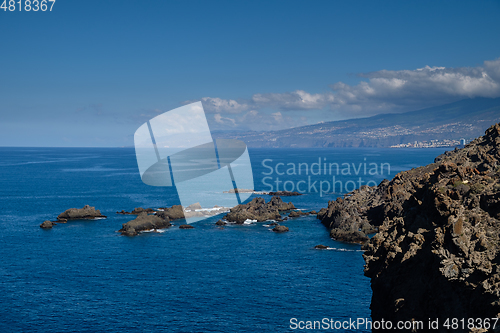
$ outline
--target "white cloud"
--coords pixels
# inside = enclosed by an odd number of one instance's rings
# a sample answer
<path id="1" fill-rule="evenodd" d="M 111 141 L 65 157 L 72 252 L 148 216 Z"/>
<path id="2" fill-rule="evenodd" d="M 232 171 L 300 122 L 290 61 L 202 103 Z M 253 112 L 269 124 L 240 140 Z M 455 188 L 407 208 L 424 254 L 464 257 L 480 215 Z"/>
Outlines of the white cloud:
<path id="1" fill-rule="evenodd" d="M 222 117 L 220 113 L 218 113 L 214 115 L 215 122 L 220 124 L 227 125 L 236 126 L 235 120 L 231 118 L 227 117 Z"/>
<path id="2" fill-rule="evenodd" d="M 500 57 L 499 59 L 484 62 L 483 66 L 451 68 L 427 66 L 412 70 L 383 70 L 357 75 L 364 80 L 355 85 L 350 85 L 340 82 L 330 85 L 331 92 L 313 94 L 302 90 L 283 93 L 274 93 L 254 94 L 250 99 L 227 100 L 215 97 L 203 97 L 202 101 L 206 112 L 218 114 L 216 120 L 219 124 L 224 120 L 222 114 L 242 115 L 230 118 L 235 127 L 245 121 L 253 121 L 258 118 L 266 123 L 270 120 L 277 122 L 287 121 L 281 112 L 307 110 L 332 110 L 345 117 L 368 116 L 379 113 L 402 112 L 451 102 L 466 98 L 483 97 L 500 97 Z M 273 113 L 264 120 L 258 110 L 269 109 L 280 112 Z"/>
<path id="3" fill-rule="evenodd" d="M 204 108 L 206 112 L 211 113 L 240 113 L 249 109 L 251 107 L 246 104 L 241 104 L 234 100 L 226 100 L 219 98 L 205 97 L 201 99 Z"/>

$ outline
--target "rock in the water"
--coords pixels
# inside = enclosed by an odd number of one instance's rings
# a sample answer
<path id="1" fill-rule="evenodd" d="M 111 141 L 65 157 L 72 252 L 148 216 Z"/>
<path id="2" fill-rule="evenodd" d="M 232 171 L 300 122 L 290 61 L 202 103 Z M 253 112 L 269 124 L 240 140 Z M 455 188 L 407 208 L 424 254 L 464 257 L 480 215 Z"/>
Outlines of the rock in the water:
<path id="1" fill-rule="evenodd" d="M 279 196 L 273 196 L 269 202 L 267 204 L 268 207 L 271 208 L 275 207 L 279 211 L 285 211 L 295 209 L 297 208 L 290 202 L 287 203 L 282 200 Z"/>
<path id="2" fill-rule="evenodd" d="M 268 220 L 274 220 L 281 219 L 280 211 L 295 209 L 294 205 L 291 203 L 284 203 L 280 197 L 274 196 L 267 204 L 264 199 L 259 197 L 254 199 L 248 203 L 239 205 L 231 209 L 229 213 L 225 217 L 226 221 L 235 222 L 241 224 L 248 220 L 256 220 L 260 222 Z"/>
<path id="3" fill-rule="evenodd" d="M 50 229 L 51 228 L 55 225 L 57 224 L 51 221 L 47 220 L 43 222 L 40 226 L 40 228 L 46 229 Z"/>
<path id="4" fill-rule="evenodd" d="M 183 209 L 181 205 L 174 205 L 170 208 L 163 208 L 163 211 L 159 211 L 154 214 L 157 216 L 166 219 L 172 220 L 184 218 L 184 214 Z"/>
<path id="5" fill-rule="evenodd" d="M 328 249 L 328 246 L 327 246 L 320 244 L 321 245 L 317 245 L 313 248 L 318 249 Z"/>
<path id="6" fill-rule="evenodd" d="M 155 213 L 155 210 L 151 208 L 147 208 L 145 209 L 141 207 L 137 207 L 139 208 L 134 208 L 134 210 L 130 212 L 125 211 L 123 210 L 119 212 L 117 212 L 117 214 L 132 215 L 139 215 L 139 214 L 144 212 L 149 213 Z"/>
<path id="7" fill-rule="evenodd" d="M 288 232 L 289 230 L 289 228 L 285 226 L 278 225 L 276 226 L 272 229 L 272 231 L 277 232 Z"/>
<path id="8" fill-rule="evenodd" d="M 148 215 L 145 211 L 137 216 L 137 218 L 122 225 L 122 229 L 118 230 L 123 234 L 121 235 L 133 236 L 137 235 L 141 231 L 159 229 L 170 227 L 171 225 L 168 218 L 164 219 L 155 215 Z"/>
<path id="9" fill-rule="evenodd" d="M 83 219 L 106 218 L 106 216 L 102 215 L 99 210 L 97 210 L 93 207 L 86 205 L 84 207 L 80 209 L 74 208 L 69 209 L 62 213 L 56 218 L 59 220 L 68 220 Z"/>
<path id="10" fill-rule="evenodd" d="M 221 220 L 218 220 L 215 224 L 219 226 L 223 226 L 227 224 L 227 223 Z"/>
<path id="11" fill-rule="evenodd" d="M 198 209 L 202 209 L 202 207 L 200 203 L 198 202 L 193 204 L 192 204 L 186 207 L 186 210 L 190 210 L 193 211 Z"/>
<path id="12" fill-rule="evenodd" d="M 318 213 L 314 210 L 311 210 L 309 213 L 312 215 L 316 215 Z"/>
<path id="13" fill-rule="evenodd" d="M 300 211 L 293 211 L 287 216 L 290 218 L 301 217 L 299 216 L 309 215 L 309 213 Z"/>
<path id="14" fill-rule="evenodd" d="M 193 226 L 188 224 L 183 224 L 185 225 L 181 225 L 180 224 L 179 229 L 194 229 L 194 228 Z"/>

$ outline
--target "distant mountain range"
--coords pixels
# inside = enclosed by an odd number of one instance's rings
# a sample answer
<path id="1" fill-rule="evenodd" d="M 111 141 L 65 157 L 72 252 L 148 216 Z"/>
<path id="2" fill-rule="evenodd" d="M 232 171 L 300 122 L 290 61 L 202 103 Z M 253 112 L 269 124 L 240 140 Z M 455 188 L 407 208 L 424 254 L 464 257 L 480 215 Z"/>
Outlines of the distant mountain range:
<path id="1" fill-rule="evenodd" d="M 295 147 L 389 147 L 394 145 L 435 140 L 458 140 L 462 139 L 471 140 L 484 134 L 484 131 L 494 123 L 500 122 L 500 98 L 493 99 L 485 98 L 475 98 L 460 101 L 440 106 L 398 114 L 381 114 L 371 117 L 328 122 L 283 130 L 268 132 L 222 132 L 214 133 L 215 138 L 233 138 L 242 140 L 250 147 L 274 147 L 278 148 Z"/>

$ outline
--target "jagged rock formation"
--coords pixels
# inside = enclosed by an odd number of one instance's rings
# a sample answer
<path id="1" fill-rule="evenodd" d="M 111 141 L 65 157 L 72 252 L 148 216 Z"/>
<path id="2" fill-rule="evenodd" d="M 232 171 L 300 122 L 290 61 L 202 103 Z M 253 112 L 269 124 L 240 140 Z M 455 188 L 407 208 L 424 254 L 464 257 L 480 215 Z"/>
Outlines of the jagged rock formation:
<path id="1" fill-rule="evenodd" d="M 229 213 L 225 217 L 225 219 L 230 222 L 243 223 L 247 220 L 256 220 L 260 222 L 268 220 L 281 220 L 280 211 L 285 211 L 295 209 L 295 207 L 291 202 L 287 203 L 283 202 L 281 198 L 275 195 L 267 204 L 264 199 L 259 197 L 254 199 L 246 204 L 241 204 L 231 209 Z"/>
<path id="2" fill-rule="evenodd" d="M 369 239 L 367 234 L 377 232 L 376 228 L 371 223 L 374 214 L 378 214 L 377 210 L 383 201 L 384 197 L 378 193 L 375 189 L 367 186 L 364 186 L 355 191 L 351 195 L 344 198 L 340 198 L 335 201 L 330 201 L 327 209 L 323 208 L 318 212 L 317 217 L 330 231 L 330 236 L 335 240 L 353 243 L 365 243 Z M 387 180 L 379 185 L 379 187 L 386 186 Z"/>
<path id="3" fill-rule="evenodd" d="M 45 221 L 41 224 L 40 223 L 40 228 L 45 229 L 50 229 L 55 225 L 57 224 L 51 221 L 47 220 Z"/>
<path id="4" fill-rule="evenodd" d="M 285 226 L 278 225 L 276 226 L 272 229 L 272 231 L 280 233 L 284 232 L 288 232 L 289 230 L 289 228 Z"/>
<path id="5" fill-rule="evenodd" d="M 100 212 L 100 210 L 96 210 L 95 207 L 92 207 L 86 204 L 83 208 L 79 209 L 75 208 L 71 208 L 62 213 L 58 215 L 57 220 L 63 220 L 61 221 L 80 219 L 106 218 L 106 216 L 102 215 Z"/>
<path id="6" fill-rule="evenodd" d="M 367 188 L 356 191 L 349 197 L 331 204 L 322 214 L 337 222 L 350 218 L 357 227 L 367 223 L 378 228 L 379 232 L 364 245 L 365 275 L 370 277 L 373 293 L 371 307 L 373 320 L 420 320 L 427 324 L 430 318 L 439 318 L 439 332 L 449 331 L 442 325 L 447 318 L 494 318 L 500 315 L 500 236 L 500 124 L 488 128 L 485 136 L 478 138 L 462 149 L 448 152 L 440 156 L 430 165 L 400 173 L 390 181 L 385 181 L 375 188 Z M 451 331 L 458 332 L 467 332 L 471 330 L 458 328 Z M 421 332 L 429 331 L 427 325 Z"/>
<path id="7" fill-rule="evenodd" d="M 184 214 L 183 209 L 181 205 L 174 205 L 170 207 L 161 208 L 161 211 L 156 211 L 153 215 L 149 215 L 149 209 L 143 209 L 143 211 L 138 214 L 137 218 L 133 220 L 123 224 L 121 229 L 117 231 L 122 233 L 122 235 L 133 236 L 137 235 L 140 231 L 152 230 L 166 228 L 170 227 L 172 225 L 170 221 L 184 218 Z M 137 209 L 133 210 L 136 211 Z"/>
<path id="8" fill-rule="evenodd" d="M 306 216 L 311 214 L 308 212 L 296 211 L 292 211 L 288 216 L 289 218 L 293 218 L 302 216 L 306 215 Z"/>
<path id="9" fill-rule="evenodd" d="M 173 205 L 172 207 L 168 208 L 166 207 L 161 209 L 163 210 L 155 213 L 155 215 L 164 219 L 168 219 L 172 220 L 184 218 L 184 213 L 183 209 L 181 205 Z"/>
<path id="10" fill-rule="evenodd" d="M 168 217 L 164 218 L 154 215 L 149 215 L 145 212 L 138 214 L 136 219 L 123 224 L 121 229 L 117 230 L 123 235 L 129 236 L 133 236 L 137 235 L 140 231 L 151 230 L 166 228 L 171 226 L 170 220 Z"/>

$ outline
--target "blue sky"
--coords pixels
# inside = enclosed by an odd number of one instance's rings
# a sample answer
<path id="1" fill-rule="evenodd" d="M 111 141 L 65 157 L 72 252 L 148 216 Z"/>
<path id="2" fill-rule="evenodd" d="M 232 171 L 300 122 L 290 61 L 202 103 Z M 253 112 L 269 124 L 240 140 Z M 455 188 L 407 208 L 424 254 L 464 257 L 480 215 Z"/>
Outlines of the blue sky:
<path id="1" fill-rule="evenodd" d="M 203 101 L 210 126 L 217 130 L 269 130 L 388 112 L 402 112 L 476 96 L 500 97 L 500 1 L 174 1 L 83 1 L 57 0 L 52 12 L 0 12 L 1 39 L 0 44 L 0 146 L 132 146 L 134 131 L 149 118 L 192 101 Z"/>

